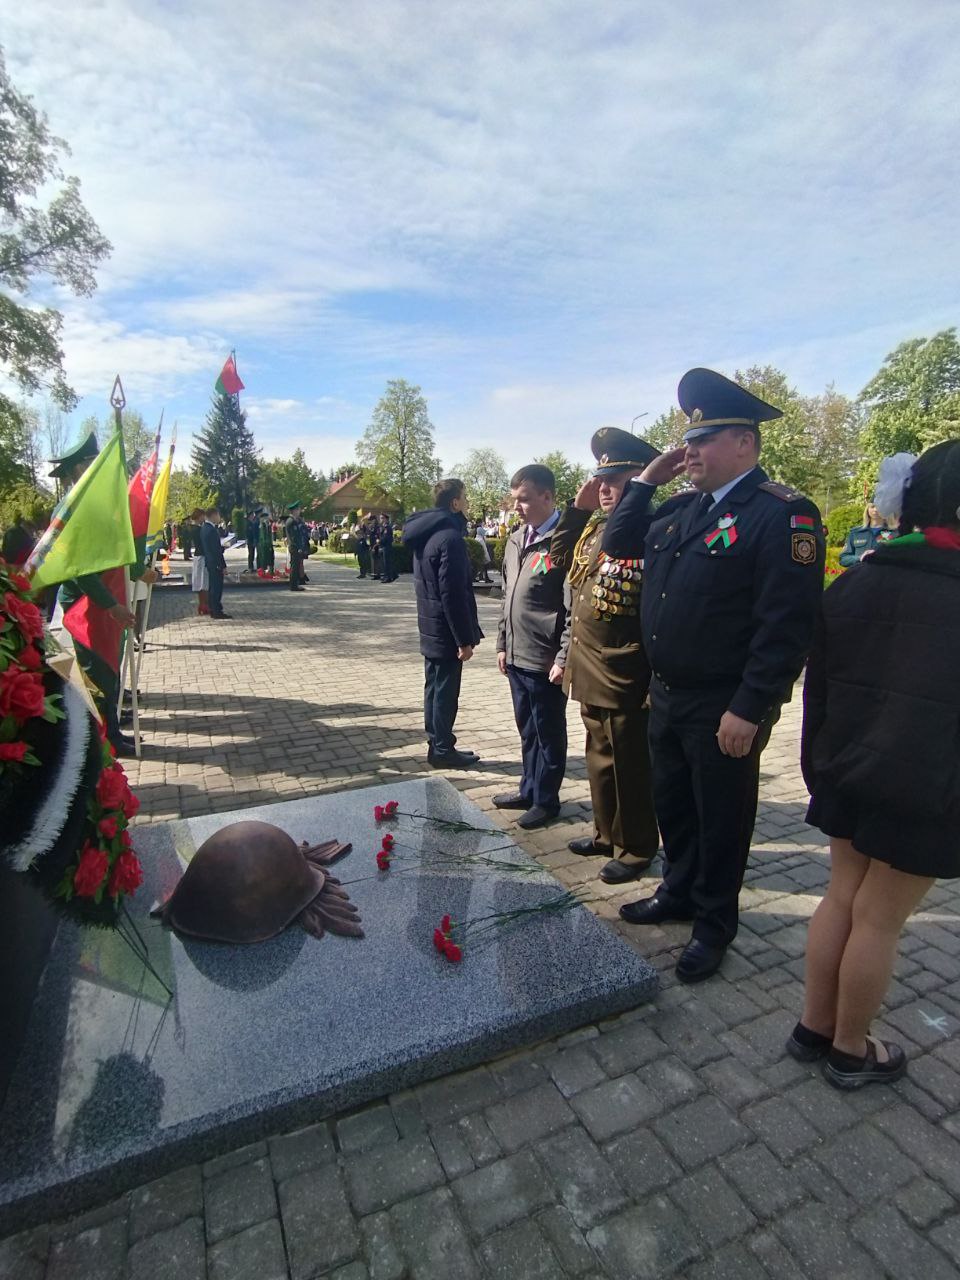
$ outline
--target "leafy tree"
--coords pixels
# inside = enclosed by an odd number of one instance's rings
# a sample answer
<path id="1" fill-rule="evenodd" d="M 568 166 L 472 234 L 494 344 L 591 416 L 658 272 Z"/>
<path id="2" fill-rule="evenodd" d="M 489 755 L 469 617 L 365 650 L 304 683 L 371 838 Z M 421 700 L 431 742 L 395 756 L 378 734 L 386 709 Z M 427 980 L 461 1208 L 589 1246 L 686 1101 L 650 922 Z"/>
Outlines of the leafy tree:
<path id="1" fill-rule="evenodd" d="M 54 495 L 49 491 L 29 482 L 22 482 L 0 491 L 0 528 L 6 529 L 20 517 L 40 532 L 48 523 L 55 501 Z"/>
<path id="2" fill-rule="evenodd" d="M 509 482 L 503 457 L 491 447 L 470 450 L 465 461 L 454 468 L 453 473 L 464 481 L 469 497 L 471 516 L 486 518 L 489 514 L 500 510 Z"/>
<path id="3" fill-rule="evenodd" d="M 818 463 L 802 397 L 789 383 L 786 374 L 772 366 L 753 366 L 742 372 L 738 370 L 734 376 L 736 381 L 754 394 L 783 410 L 783 418 L 761 423 L 762 445 L 761 463 L 772 479 L 795 488 L 804 493 L 809 493 L 817 487 L 819 475 Z"/>
<path id="4" fill-rule="evenodd" d="M 261 463 L 255 487 L 257 498 L 275 514 L 284 513 L 289 503 L 299 500 L 303 504 L 304 514 L 311 515 L 325 494 L 328 484 L 322 475 L 313 472 L 308 466 L 303 451 L 297 448 L 290 460 L 278 459 Z"/>
<path id="5" fill-rule="evenodd" d="M 412 386 L 402 379 L 388 381 L 386 392 L 375 408 L 371 422 L 357 446 L 357 455 L 363 469 L 360 483 L 364 493 L 374 498 L 380 493 L 385 493 L 399 504 L 401 514 L 430 505 L 432 501 L 432 486 L 438 467 L 434 451 L 433 426 L 429 418 L 427 403 L 419 387 Z"/>
<path id="6" fill-rule="evenodd" d="M 863 423 L 863 414 L 857 403 L 837 392 L 831 383 L 820 396 L 803 398 L 802 406 L 816 467 L 816 484 L 810 491 L 810 496 L 815 497 L 824 512 L 853 495 L 858 456 L 858 439 Z"/>
<path id="7" fill-rule="evenodd" d="M 683 435 L 689 424 L 686 416 L 679 408 L 671 407 L 657 417 L 644 431 L 643 436 L 650 444 L 661 452 L 666 452 L 680 445 L 683 441 Z M 657 488 L 657 501 L 661 502 L 667 497 L 689 487 L 688 481 L 683 475 Z"/>
<path id="8" fill-rule="evenodd" d="M 217 505 L 227 513 L 235 506 L 248 506 L 259 469 L 259 455 L 252 432 L 246 427 L 246 415 L 240 408 L 237 397 L 216 394 L 207 415 L 205 426 L 195 440 L 192 453 L 192 468 L 207 481 L 217 494 Z"/>
<path id="9" fill-rule="evenodd" d="M 0 396 L 0 494 L 25 483 L 36 483 L 35 469 L 30 466 L 32 433 L 36 417 L 35 413 L 24 405 L 16 405 Z"/>
<path id="10" fill-rule="evenodd" d="M 30 395 L 46 387 L 53 402 L 64 410 L 73 408 L 77 398 L 65 381 L 60 340 L 62 314 L 50 307 L 29 307 L 24 301 L 34 280 L 45 277 L 80 296 L 92 294 L 96 286 L 93 268 L 109 254 L 111 247 L 80 200 L 78 178 L 63 176 L 58 156 L 70 153 L 66 143 L 50 133 L 45 115 L 11 84 L 0 51 L 0 367 L 13 382 Z M 49 183 L 63 183 L 46 205 L 33 203 L 38 191 Z M 10 421 L 21 412 L 11 399 L 0 392 L 0 406 Z"/>
<path id="11" fill-rule="evenodd" d="M 345 480 L 358 474 L 362 469 L 359 463 L 354 460 L 331 470 L 328 479 L 331 484 Z"/>
<path id="12" fill-rule="evenodd" d="M 199 473 L 182 468 L 174 468 L 171 473 L 166 513 L 166 518 L 179 521 L 198 508 L 206 509 L 218 502 L 216 490 Z"/>
<path id="13" fill-rule="evenodd" d="M 121 413 L 121 429 L 128 474 L 132 477 L 141 465 L 152 453 L 157 432 L 148 426 L 142 414 L 135 410 L 125 409 Z M 94 431 L 101 446 L 112 436 L 115 428 L 115 418 L 113 412 L 109 412 L 100 422 L 95 415 L 88 416 L 81 424 L 81 432 Z"/>
<path id="14" fill-rule="evenodd" d="M 555 476 L 557 505 L 563 506 L 574 498 L 577 492 L 587 478 L 588 472 L 586 467 L 573 463 L 560 451 L 554 451 L 533 460 L 538 463 L 547 466 Z"/>
<path id="15" fill-rule="evenodd" d="M 937 442 L 960 435 L 960 345 L 955 327 L 926 338 L 911 339 L 899 345 L 885 359 L 880 369 L 861 392 L 859 400 L 869 415 L 860 436 L 861 463 L 858 476 L 866 486 L 873 487 L 881 458 L 900 451 L 917 453 Z"/>

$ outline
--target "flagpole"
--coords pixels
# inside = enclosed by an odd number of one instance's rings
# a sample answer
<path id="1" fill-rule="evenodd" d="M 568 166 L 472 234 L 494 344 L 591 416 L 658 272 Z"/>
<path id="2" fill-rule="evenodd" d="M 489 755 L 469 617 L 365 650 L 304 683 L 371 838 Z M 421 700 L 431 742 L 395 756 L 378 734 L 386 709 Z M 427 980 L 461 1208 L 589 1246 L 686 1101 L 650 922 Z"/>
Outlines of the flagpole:
<path id="1" fill-rule="evenodd" d="M 145 638 L 148 628 L 154 582 L 148 584 L 143 620 L 140 645 L 138 651 L 136 670 L 136 677 L 138 685 L 143 652 L 145 645 Z M 172 434 L 168 460 L 171 470 L 175 447 L 177 432 L 176 422 Z M 157 556 L 157 549 L 155 548 L 151 551 L 150 568 L 155 567 Z M 159 470 L 159 454 L 158 456 L 158 472 Z"/>
<path id="2" fill-rule="evenodd" d="M 117 709 L 118 719 L 122 712 L 124 684 L 124 666 L 128 670 L 131 689 L 131 705 L 136 759 L 141 758 L 141 743 L 139 721 L 138 692 L 134 674 L 133 639 L 134 634 L 127 627 L 124 642 L 124 661 L 120 665 L 120 674 Z M 111 393 L 110 402 L 114 410 L 116 431 L 122 435 L 122 411 L 126 403 L 120 378 L 118 373 Z M 124 568 L 125 601 L 128 610 L 133 613 L 135 603 L 132 599 L 131 582 L 128 564 Z"/>

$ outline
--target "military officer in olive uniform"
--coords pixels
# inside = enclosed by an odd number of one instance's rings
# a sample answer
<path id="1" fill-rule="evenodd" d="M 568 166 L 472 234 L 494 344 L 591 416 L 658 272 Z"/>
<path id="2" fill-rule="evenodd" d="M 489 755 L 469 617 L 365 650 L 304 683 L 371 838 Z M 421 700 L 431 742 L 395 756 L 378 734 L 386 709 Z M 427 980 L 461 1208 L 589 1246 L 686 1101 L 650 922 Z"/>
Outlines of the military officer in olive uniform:
<path id="1" fill-rule="evenodd" d="M 587 732 L 585 755 L 593 808 L 594 836 L 569 842 L 572 851 L 581 855 L 616 854 L 599 873 L 608 884 L 630 881 L 647 868 L 658 850 L 659 836 L 652 795 L 647 740 L 647 695 L 651 672 L 641 643 L 639 611 L 643 565 L 639 556 L 614 558 L 602 549 L 603 524 L 616 507 L 629 481 L 660 455 L 652 446 L 624 431 L 604 427 L 594 435 L 590 446 L 598 462 L 593 478 L 582 487 L 572 507 L 566 508 L 554 532 L 549 553 L 554 563 L 567 569 L 572 592 L 568 654 L 563 681 L 564 691 L 581 703 L 581 716 Z"/>
<path id="2" fill-rule="evenodd" d="M 669 919 L 693 920 L 692 938 L 677 963 L 677 977 L 690 983 L 712 975 L 738 928 L 738 900 L 756 817 L 760 754 L 802 668 L 810 644 L 823 583 L 824 545 L 820 516 L 815 504 L 793 490 L 771 482 L 758 464 L 761 423 L 783 416 L 780 411 L 714 371 L 694 368 L 680 380 L 677 399 L 690 420 L 683 446 L 663 454 L 634 481 L 604 530 L 604 551 L 613 556 L 644 555 L 645 577 L 641 614 L 643 641 L 652 667 L 650 741 L 657 812 L 664 843 L 664 877 L 655 896 L 622 906 L 619 914 L 632 924 L 657 923 Z M 655 486 L 685 472 L 693 488 L 651 509 Z"/>

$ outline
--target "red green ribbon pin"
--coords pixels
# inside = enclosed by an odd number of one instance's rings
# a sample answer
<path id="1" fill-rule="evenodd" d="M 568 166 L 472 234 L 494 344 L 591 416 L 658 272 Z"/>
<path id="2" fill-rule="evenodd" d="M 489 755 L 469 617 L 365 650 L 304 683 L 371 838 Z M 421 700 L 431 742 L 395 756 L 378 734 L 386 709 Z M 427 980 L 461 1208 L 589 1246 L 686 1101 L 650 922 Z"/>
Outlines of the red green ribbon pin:
<path id="1" fill-rule="evenodd" d="M 737 539 L 737 532 L 735 526 L 738 516 L 727 514 L 718 520 L 717 527 L 706 535 L 704 539 L 706 545 L 712 548 L 718 541 L 722 541 L 725 548 L 729 548 Z"/>
<path id="2" fill-rule="evenodd" d="M 553 567 L 549 553 L 545 552 L 537 552 L 531 562 L 531 574 L 547 574 Z"/>

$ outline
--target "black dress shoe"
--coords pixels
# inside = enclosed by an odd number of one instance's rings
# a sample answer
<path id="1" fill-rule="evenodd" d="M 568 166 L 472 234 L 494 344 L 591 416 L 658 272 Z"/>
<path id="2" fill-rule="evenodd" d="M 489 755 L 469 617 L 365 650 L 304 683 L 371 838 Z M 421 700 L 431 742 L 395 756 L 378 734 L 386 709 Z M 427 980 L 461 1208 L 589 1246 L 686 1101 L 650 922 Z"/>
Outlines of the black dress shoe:
<path id="1" fill-rule="evenodd" d="M 301 586 L 296 586 L 291 588 L 291 592 L 301 592 L 305 591 L 305 588 Z"/>
<path id="2" fill-rule="evenodd" d="M 597 841 L 592 837 L 584 837 L 568 841 L 568 847 L 572 853 L 582 856 L 609 856 L 613 851 L 613 846 Z"/>
<path id="3" fill-rule="evenodd" d="M 611 884 L 626 883 L 641 876 L 649 867 L 654 859 L 651 858 L 636 862 L 626 862 L 620 859 L 614 859 L 604 865 L 599 874 L 599 878 L 606 883 Z"/>
<path id="4" fill-rule="evenodd" d="M 501 793 L 493 797 L 493 803 L 496 808 L 501 809 L 509 809 L 526 810 L 531 808 L 532 802 L 526 799 L 518 792 L 512 793 Z"/>
<path id="5" fill-rule="evenodd" d="M 540 828 L 555 820 L 559 813 L 559 808 L 549 809 L 533 804 L 517 821 L 517 825 L 524 830 L 530 830 Z"/>
<path id="6" fill-rule="evenodd" d="M 453 754 L 468 758 L 474 762 L 480 761 L 477 753 L 469 749 L 465 749 L 458 751 L 454 749 Z M 428 764 L 433 764 L 435 760 L 447 759 L 447 755 L 443 755 L 436 753 L 432 747 L 428 746 L 427 759 Z"/>
<path id="7" fill-rule="evenodd" d="M 455 750 L 444 753 L 434 753 L 428 757 L 428 763 L 435 769 L 449 768 L 462 768 L 471 767 L 479 763 L 479 758 L 472 753 L 462 752 Z"/>
<path id="8" fill-rule="evenodd" d="M 210 617 L 214 620 L 229 620 L 233 616 L 223 612 L 218 614 L 211 614 Z"/>
<path id="9" fill-rule="evenodd" d="M 672 908 L 655 894 L 652 897 L 621 905 L 619 909 L 619 917 L 631 924 L 657 924 L 670 920 L 685 920 L 692 919 L 691 915 Z"/>
<path id="10" fill-rule="evenodd" d="M 693 937 L 681 954 L 676 966 L 676 973 L 679 980 L 685 983 L 694 983 L 710 977 L 719 969 L 726 952 L 726 945 L 712 944 Z"/>

